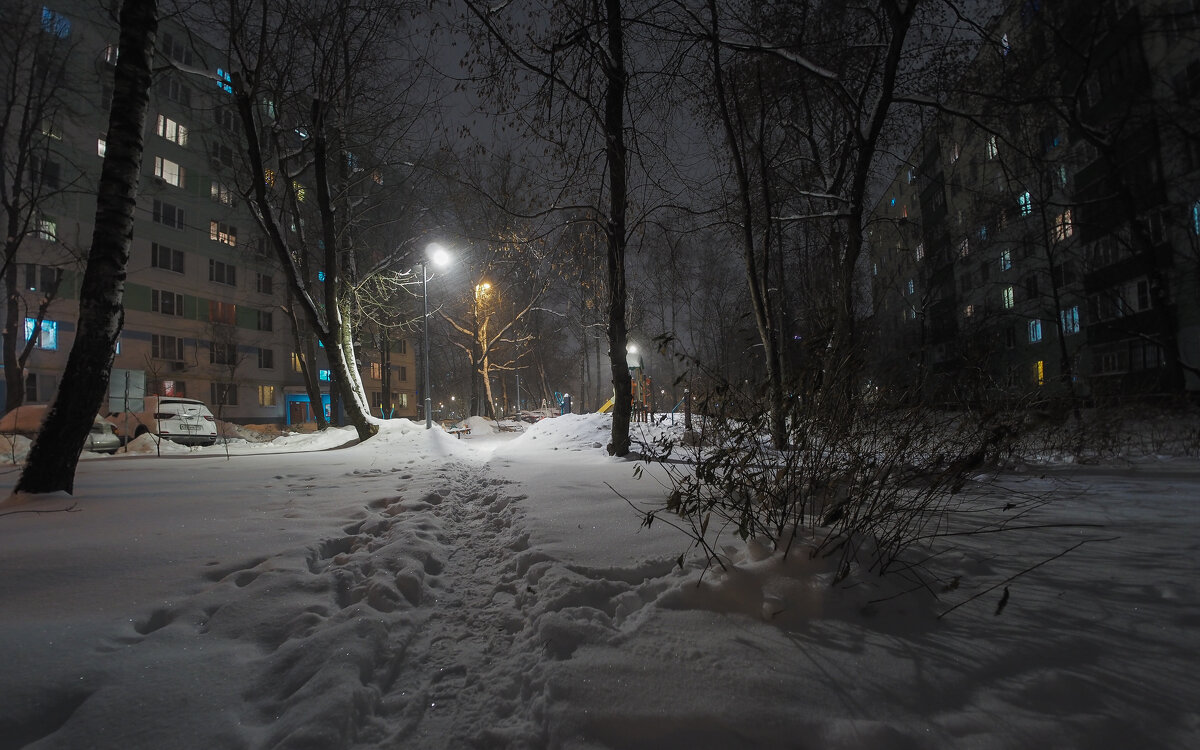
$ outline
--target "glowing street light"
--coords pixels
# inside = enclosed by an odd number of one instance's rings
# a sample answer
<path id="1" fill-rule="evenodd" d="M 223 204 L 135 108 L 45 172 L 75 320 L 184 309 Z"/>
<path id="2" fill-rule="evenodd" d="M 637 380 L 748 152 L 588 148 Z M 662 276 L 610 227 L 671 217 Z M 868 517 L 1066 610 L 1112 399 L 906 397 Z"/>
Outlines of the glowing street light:
<path id="1" fill-rule="evenodd" d="M 450 260 L 448 252 L 441 246 L 435 243 L 430 243 L 426 248 L 426 258 L 422 264 L 423 274 L 423 301 L 424 305 L 423 322 L 423 334 L 424 381 L 425 397 L 426 429 L 431 429 L 432 423 L 432 404 L 430 378 L 429 329 L 428 274 L 429 262 L 440 268 L 448 264 Z"/>

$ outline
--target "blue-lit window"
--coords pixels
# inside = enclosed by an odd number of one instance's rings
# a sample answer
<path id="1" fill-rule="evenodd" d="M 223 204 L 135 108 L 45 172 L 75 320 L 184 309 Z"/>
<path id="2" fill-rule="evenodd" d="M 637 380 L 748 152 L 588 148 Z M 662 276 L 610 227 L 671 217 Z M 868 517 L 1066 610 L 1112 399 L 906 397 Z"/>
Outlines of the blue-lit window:
<path id="1" fill-rule="evenodd" d="M 324 271 L 318 271 L 318 281 L 324 282 L 326 278 L 326 276 Z"/>
<path id="2" fill-rule="evenodd" d="M 987 240 L 988 236 L 988 229 L 986 225 L 982 225 L 978 231 L 978 235 L 980 240 Z"/>
<path id="3" fill-rule="evenodd" d="M 1074 306 L 1060 311 L 1060 315 L 1063 332 L 1068 335 L 1079 333 L 1081 329 L 1080 323 L 1079 310 L 1078 306 Z"/>
<path id="4" fill-rule="evenodd" d="M 1017 198 L 1021 216 L 1026 216 L 1031 215 L 1033 206 L 1031 194 L 1027 191 L 1025 191 Z"/>
<path id="5" fill-rule="evenodd" d="M 1194 235 L 1200 236 L 1200 200 L 1198 200 L 1192 204 L 1191 211 L 1191 228 Z"/>
<path id="6" fill-rule="evenodd" d="M 50 320 L 43 320 L 41 324 L 38 339 L 35 348 L 52 351 L 57 350 L 57 322 Z M 33 335 L 37 322 L 35 318 L 25 318 L 25 340 L 30 339 Z"/>
<path id="7" fill-rule="evenodd" d="M 908 294 L 915 294 L 915 281 L 911 279 L 907 283 L 907 290 Z"/>
<path id="8" fill-rule="evenodd" d="M 331 379 L 331 371 L 327 369 L 320 369 L 319 372 L 319 381 L 329 382 Z"/>
<path id="9" fill-rule="evenodd" d="M 1012 259 L 1011 250 L 1005 249 L 1001 251 L 999 260 L 1000 270 L 1005 271 L 1012 269 Z"/>
<path id="10" fill-rule="evenodd" d="M 1041 320 L 1036 319 L 1029 321 L 1029 341 L 1032 343 L 1040 342 L 1042 339 L 1042 324 Z"/>
<path id="11" fill-rule="evenodd" d="M 70 36 L 71 26 L 71 21 L 65 16 L 56 12 L 43 5 L 41 25 L 44 32 L 51 34 L 60 39 L 65 39 Z"/>
<path id="12" fill-rule="evenodd" d="M 233 91 L 230 72 L 221 68 L 217 68 L 218 85 L 224 92 L 232 94 Z"/>

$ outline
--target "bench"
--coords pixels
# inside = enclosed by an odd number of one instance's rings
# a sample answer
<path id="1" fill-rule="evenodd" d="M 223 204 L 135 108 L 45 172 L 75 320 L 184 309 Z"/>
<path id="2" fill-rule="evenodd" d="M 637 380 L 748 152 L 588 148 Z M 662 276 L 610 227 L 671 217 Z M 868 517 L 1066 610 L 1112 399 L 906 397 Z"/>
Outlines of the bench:
<path id="1" fill-rule="evenodd" d="M 446 430 L 449 434 L 454 435 L 460 440 L 463 434 L 470 434 L 470 428 L 464 426 L 462 427 L 455 427 L 447 428 Z"/>

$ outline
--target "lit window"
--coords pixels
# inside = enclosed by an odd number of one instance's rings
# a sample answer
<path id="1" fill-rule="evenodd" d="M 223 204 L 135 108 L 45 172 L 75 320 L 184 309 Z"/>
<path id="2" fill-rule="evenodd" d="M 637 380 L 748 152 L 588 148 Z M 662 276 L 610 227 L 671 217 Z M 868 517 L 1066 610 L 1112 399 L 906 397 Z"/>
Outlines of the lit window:
<path id="1" fill-rule="evenodd" d="M 57 227 L 56 220 L 44 217 L 37 220 L 37 227 L 33 234 L 35 238 L 51 242 L 57 242 Z"/>
<path id="2" fill-rule="evenodd" d="M 320 369 L 319 372 L 319 381 L 329 382 L 331 379 L 331 371 L 327 369 Z"/>
<path id="3" fill-rule="evenodd" d="M 1029 342 L 1031 343 L 1041 342 L 1042 338 L 1042 323 L 1040 319 L 1029 320 L 1028 327 Z"/>
<path id="4" fill-rule="evenodd" d="M 297 202 L 304 202 L 306 195 L 306 190 L 302 185 L 295 181 L 293 181 L 292 186 Z"/>
<path id="5" fill-rule="evenodd" d="M 1198 200 L 1192 204 L 1191 211 L 1191 229 L 1193 234 L 1200 237 L 1200 200 Z"/>
<path id="6" fill-rule="evenodd" d="M 915 281 L 911 279 L 907 283 L 907 290 L 908 294 L 915 294 Z"/>
<path id="7" fill-rule="evenodd" d="M 1057 168 L 1057 174 L 1060 187 L 1066 188 L 1068 182 L 1068 173 L 1066 165 L 1059 165 Z"/>
<path id="8" fill-rule="evenodd" d="M 925 251 L 923 243 L 917 243 L 915 250 L 915 259 L 918 261 L 922 261 L 925 255 Z"/>
<path id="9" fill-rule="evenodd" d="M 260 385 L 258 388 L 258 405 L 263 407 L 274 406 L 276 402 L 276 390 L 275 386 L 269 385 Z"/>
<path id="10" fill-rule="evenodd" d="M 35 348 L 51 351 L 57 350 L 57 321 L 49 320 L 42 320 L 38 332 L 38 336 Z M 33 337 L 37 322 L 36 318 L 25 318 L 25 339 L 26 341 Z"/>
<path id="11" fill-rule="evenodd" d="M 182 146 L 187 146 L 188 132 L 186 127 L 163 115 L 159 114 L 157 118 L 156 129 L 157 134 L 167 140 Z"/>
<path id="12" fill-rule="evenodd" d="M 1001 56 L 1007 56 L 1011 50 L 1011 45 L 1007 33 L 1004 33 L 1001 38 L 1000 45 L 1000 52 Z"/>
<path id="13" fill-rule="evenodd" d="M 106 140 L 103 138 L 97 138 L 97 155 L 103 158 L 106 154 Z"/>
<path id="14" fill-rule="evenodd" d="M 154 157 L 154 176 L 171 185 L 178 187 L 182 185 L 183 179 L 183 169 L 178 163 L 159 157 Z"/>
<path id="15" fill-rule="evenodd" d="M 1063 332 L 1067 335 L 1079 333 L 1081 329 L 1078 306 L 1074 306 L 1060 311 L 1060 318 Z"/>
<path id="16" fill-rule="evenodd" d="M 970 251 L 969 242 L 968 238 L 964 237 L 959 244 L 959 256 L 965 258 L 969 256 Z"/>
<path id="17" fill-rule="evenodd" d="M 1044 361 L 1038 360 L 1035 364 L 1035 377 L 1038 386 L 1043 386 L 1045 383 L 1045 370 Z"/>
<path id="18" fill-rule="evenodd" d="M 217 82 L 220 89 L 227 93 L 232 94 L 233 92 L 231 81 L 231 76 L 229 72 L 221 68 L 217 68 Z"/>
<path id="19" fill-rule="evenodd" d="M 103 58 L 106 63 L 110 65 L 114 65 L 118 62 L 119 52 L 117 44 L 110 44 L 105 47 L 103 54 Z"/>
<path id="20" fill-rule="evenodd" d="M 1012 309 L 1015 303 L 1014 290 L 1013 286 L 1006 286 L 1002 292 L 1002 297 L 1003 307 L 1006 309 Z"/>
<path id="21" fill-rule="evenodd" d="M 298 353 L 293 352 L 291 355 L 291 367 L 293 372 L 302 372 L 302 359 Z"/>
<path id="22" fill-rule="evenodd" d="M 268 168 L 264 170 L 264 182 L 267 187 L 274 187 L 275 183 L 275 174 L 274 170 Z"/>
<path id="23" fill-rule="evenodd" d="M 1027 190 L 1017 197 L 1021 216 L 1027 216 L 1031 214 L 1033 207 L 1031 195 Z"/>
<path id="24" fill-rule="evenodd" d="M 975 311 L 975 307 L 972 303 L 964 307 L 963 313 L 964 317 L 969 318 L 973 317 Z"/>
<path id="25" fill-rule="evenodd" d="M 1011 251 L 1007 249 L 1001 251 L 999 260 L 1000 270 L 1005 271 L 1012 269 L 1012 260 Z"/>
<path id="26" fill-rule="evenodd" d="M 65 39 L 70 35 L 71 27 L 71 22 L 67 17 L 50 9 L 43 5 L 41 25 L 43 31 L 60 39 Z"/>
<path id="27" fill-rule="evenodd" d="M 237 243 L 237 227 L 212 220 L 210 222 L 210 239 L 234 247 Z"/>
<path id="28" fill-rule="evenodd" d="M 997 136 L 993 134 L 988 136 L 986 144 L 986 158 L 990 160 L 998 157 L 998 140 Z"/>
<path id="29" fill-rule="evenodd" d="M 1073 235 L 1072 211 L 1068 208 L 1055 217 L 1053 229 L 1053 237 L 1055 241 L 1064 241 Z"/>
<path id="30" fill-rule="evenodd" d="M 211 195 L 212 199 L 226 205 L 233 205 L 234 201 L 232 190 L 214 179 L 211 183 Z"/>

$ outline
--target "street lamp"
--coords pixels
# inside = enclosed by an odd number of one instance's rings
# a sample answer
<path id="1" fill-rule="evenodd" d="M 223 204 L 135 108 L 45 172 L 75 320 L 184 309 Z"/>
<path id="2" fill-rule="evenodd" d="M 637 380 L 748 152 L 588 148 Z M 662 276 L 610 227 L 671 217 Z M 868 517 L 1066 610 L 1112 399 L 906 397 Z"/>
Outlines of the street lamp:
<path id="1" fill-rule="evenodd" d="M 422 264 L 423 274 L 423 350 L 426 429 L 431 429 L 432 423 L 432 405 L 430 379 L 429 326 L 428 279 L 428 266 L 431 261 L 438 267 L 444 267 L 449 261 L 449 255 L 445 249 L 436 243 L 431 243 L 426 248 L 426 258 Z"/>

